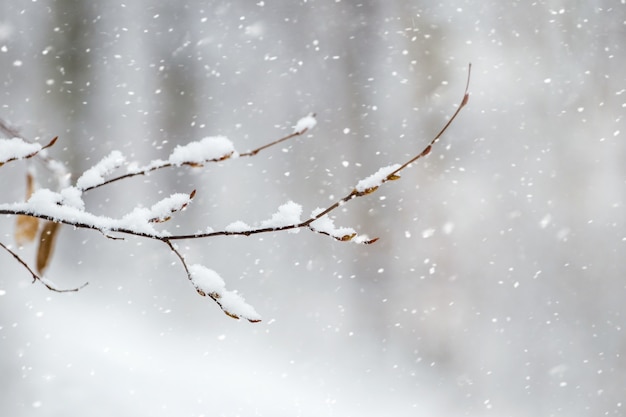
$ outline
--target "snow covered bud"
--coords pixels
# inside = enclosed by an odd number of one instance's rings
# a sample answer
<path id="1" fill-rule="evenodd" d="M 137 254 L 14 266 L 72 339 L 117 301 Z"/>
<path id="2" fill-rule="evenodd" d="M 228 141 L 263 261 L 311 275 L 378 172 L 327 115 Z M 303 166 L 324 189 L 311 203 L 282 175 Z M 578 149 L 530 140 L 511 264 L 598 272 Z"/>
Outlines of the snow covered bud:
<path id="1" fill-rule="evenodd" d="M 176 193 L 156 203 L 149 209 L 152 216 L 148 221 L 152 223 L 158 223 L 170 220 L 172 214 L 182 210 L 187 207 L 187 206 L 195 196 L 197 190 L 193 190 L 190 194 Z"/>
<path id="2" fill-rule="evenodd" d="M 59 137 L 54 137 L 48 144 L 42 147 L 41 144 L 28 142 L 21 138 L 0 139 L 0 166 L 4 165 L 5 163 L 17 160 L 30 158 L 36 155 L 43 150 L 54 145 L 58 138 Z"/>
<path id="3" fill-rule="evenodd" d="M 230 140 L 223 136 L 216 136 L 212 137 L 207 137 L 199 141 L 191 142 L 185 145 L 179 145 L 174 149 L 169 158 L 168 162 L 176 166 L 187 165 L 194 167 L 200 167 L 207 162 L 216 162 L 224 160 L 236 155 L 233 144 Z"/>
<path id="4" fill-rule="evenodd" d="M 327 235 L 341 242 L 351 242 L 361 244 L 371 244 L 378 240 L 378 238 L 372 239 L 364 235 L 358 235 L 353 228 L 347 227 L 336 227 L 333 220 L 327 215 L 325 215 L 318 217 L 324 210 L 320 208 L 317 208 L 312 212 L 310 217 L 316 219 L 309 224 L 309 228 L 313 231 L 322 234 Z"/>
<path id="5" fill-rule="evenodd" d="M 236 319 L 243 318 L 251 322 L 257 322 L 261 321 L 261 317 L 252 306 L 245 302 L 244 298 L 234 291 L 230 291 L 225 288 L 225 282 L 217 272 L 198 264 L 194 264 L 189 266 L 189 277 L 197 292 L 202 296 L 208 296 L 213 299 L 228 316 Z"/>
<path id="6" fill-rule="evenodd" d="M 400 178 L 399 176 L 394 173 L 401 166 L 398 164 L 391 165 L 381 168 L 375 173 L 359 181 L 356 186 L 354 192 L 356 196 L 361 196 L 370 194 L 377 190 L 380 185 L 387 181 L 396 180 Z"/>
<path id="7" fill-rule="evenodd" d="M 85 190 L 99 186 L 105 182 L 105 176 L 109 175 L 118 168 L 125 162 L 125 157 L 118 151 L 114 150 L 109 155 L 105 157 L 93 166 L 84 172 L 78 179 L 76 183 L 76 187 L 81 190 Z"/>
<path id="8" fill-rule="evenodd" d="M 302 134 L 316 126 L 317 122 L 315 113 L 310 113 L 310 114 L 298 120 L 294 128 L 293 134 L 301 135 Z"/>
<path id="9" fill-rule="evenodd" d="M 285 227 L 297 225 L 301 222 L 302 206 L 292 201 L 288 201 L 288 202 L 280 206 L 277 212 L 272 215 L 271 219 L 265 220 L 260 223 L 262 228 L 279 229 Z M 299 229 L 294 228 L 289 231 L 295 233 L 299 232 Z"/>

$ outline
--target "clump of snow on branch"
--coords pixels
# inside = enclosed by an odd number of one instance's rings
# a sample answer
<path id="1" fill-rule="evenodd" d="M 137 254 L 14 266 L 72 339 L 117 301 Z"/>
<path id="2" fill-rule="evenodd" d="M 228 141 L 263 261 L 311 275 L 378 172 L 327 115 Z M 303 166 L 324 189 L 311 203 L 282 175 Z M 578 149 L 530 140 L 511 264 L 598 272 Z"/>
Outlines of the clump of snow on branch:
<path id="1" fill-rule="evenodd" d="M 277 212 L 273 214 L 271 218 L 260 223 L 262 228 L 272 228 L 274 229 L 301 223 L 302 206 L 292 201 L 289 201 L 279 207 Z M 289 232 L 295 233 L 299 231 L 299 229 L 294 229 Z"/>
<path id="2" fill-rule="evenodd" d="M 229 233 L 241 233 L 252 230 L 252 229 L 249 225 L 242 221 L 238 220 L 227 225 L 224 230 Z"/>
<path id="3" fill-rule="evenodd" d="M 84 172 L 77 180 L 76 185 L 78 188 L 83 190 L 97 186 L 105 182 L 105 176 L 108 175 L 121 166 L 125 161 L 125 157 L 118 151 L 114 150 L 109 155 L 105 157 L 96 164 Z"/>
<path id="4" fill-rule="evenodd" d="M 13 160 L 26 158 L 35 154 L 42 150 L 42 146 L 37 143 L 29 143 L 20 138 L 12 138 L 10 139 L 0 139 L 0 164 L 3 164 L 9 161 Z"/>
<path id="5" fill-rule="evenodd" d="M 225 289 L 225 282 L 217 272 L 198 264 L 189 265 L 189 278 L 199 294 L 203 296 L 208 296 L 215 300 L 225 313 L 234 318 L 243 318 L 253 322 L 261 321 L 261 317 L 252 306 L 245 302 L 244 298 L 235 292 Z"/>
<path id="6" fill-rule="evenodd" d="M 74 187 L 67 187 L 62 189 L 59 193 L 61 197 L 60 204 L 68 207 L 72 207 L 82 211 L 86 207 L 82 198 L 82 193 L 81 189 Z"/>
<path id="7" fill-rule="evenodd" d="M 374 189 L 378 187 L 384 182 L 388 179 L 389 175 L 398 169 L 402 165 L 398 164 L 394 164 L 392 165 L 380 168 L 377 172 L 359 181 L 354 189 L 358 192 L 361 193 L 367 192 Z"/>
<path id="8" fill-rule="evenodd" d="M 123 228 L 142 233 L 158 236 L 167 236 L 170 234 L 166 231 L 157 231 L 151 224 L 168 221 L 172 214 L 185 208 L 191 201 L 195 193 L 187 194 L 179 193 L 175 193 L 155 203 L 150 209 L 138 207 L 123 217 L 119 220 L 113 222 L 114 228 Z"/>
<path id="9" fill-rule="evenodd" d="M 315 232 L 325 234 L 334 238 L 340 241 L 348 241 L 360 244 L 369 244 L 374 242 L 378 239 L 371 239 L 366 235 L 358 235 L 354 229 L 349 227 L 339 227 L 335 226 L 334 222 L 328 215 L 324 215 L 311 222 L 309 226 L 310 229 Z M 311 213 L 311 218 L 317 217 L 324 209 L 318 208 Z"/>
<path id="10" fill-rule="evenodd" d="M 89 225 L 89 227 L 100 230 L 107 229 L 114 220 L 107 217 L 95 215 L 84 211 L 84 204 L 80 196 L 80 190 L 73 188 L 68 188 L 59 192 L 55 192 L 48 189 L 40 189 L 33 192 L 28 201 L 5 204 L 0 204 L 0 209 L 18 211 L 29 214 L 35 214 L 46 218 L 52 221 Z"/>
<path id="11" fill-rule="evenodd" d="M 354 243 L 361 244 L 371 244 L 377 241 L 378 239 L 379 238 L 372 239 L 368 236 L 363 234 L 355 236 L 353 239 L 349 240 Z"/>
<path id="12" fill-rule="evenodd" d="M 195 194 L 195 191 L 190 194 L 178 193 L 173 194 L 155 204 L 150 208 L 151 216 L 150 221 L 159 222 L 167 220 L 172 214 L 185 208 L 191 201 Z"/>
<path id="13" fill-rule="evenodd" d="M 168 159 L 169 163 L 178 166 L 185 164 L 196 164 L 200 165 L 206 162 L 223 160 L 235 155 L 234 145 L 230 140 L 223 136 L 214 136 L 212 137 L 207 137 L 199 141 L 192 142 L 185 145 L 180 145 L 175 148 Z"/>
<path id="14" fill-rule="evenodd" d="M 315 116 L 316 115 L 312 113 L 308 115 L 298 120 L 298 121 L 294 127 L 294 134 L 301 134 L 308 130 L 309 130 L 315 127 L 317 123 Z"/>
<path id="15" fill-rule="evenodd" d="M 348 227 L 336 227 L 333 220 L 327 215 L 325 215 L 312 222 L 309 226 L 312 230 L 318 232 L 326 234 L 339 240 L 348 240 L 348 237 L 352 237 L 356 235 L 356 231 L 352 228 Z M 320 214 L 323 210 L 322 208 L 318 208 L 311 213 L 311 218 L 313 218 Z"/>
<path id="16" fill-rule="evenodd" d="M 154 227 L 154 223 L 166 221 L 172 214 L 185 208 L 193 198 L 194 194 L 177 193 L 163 199 L 156 203 L 150 208 L 137 207 L 132 211 L 118 219 L 93 214 L 84 210 L 84 203 L 81 197 L 81 190 L 75 187 L 68 187 L 59 192 L 55 192 L 48 189 L 40 189 L 35 191 L 27 201 L 7 204 L 0 204 L 0 209 L 18 211 L 45 217 L 49 220 L 88 227 L 106 233 L 113 231 L 122 231 L 159 237 L 169 236 L 168 231 L 159 231 Z"/>

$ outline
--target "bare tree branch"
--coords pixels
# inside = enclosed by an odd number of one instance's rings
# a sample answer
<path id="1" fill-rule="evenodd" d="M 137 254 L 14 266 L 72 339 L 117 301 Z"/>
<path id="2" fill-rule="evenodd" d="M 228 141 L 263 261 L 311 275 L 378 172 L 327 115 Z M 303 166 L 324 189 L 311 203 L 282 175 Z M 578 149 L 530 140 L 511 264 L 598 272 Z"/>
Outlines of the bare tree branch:
<path id="1" fill-rule="evenodd" d="M 303 228 L 308 228 L 320 234 L 320 232 L 311 227 L 312 223 L 347 203 L 354 198 L 371 194 L 374 190 L 359 191 L 354 188 L 352 191 L 317 214 L 302 222 L 278 227 L 263 227 L 240 231 L 230 231 L 224 230 L 201 233 L 185 234 L 166 236 L 141 232 L 122 227 L 102 229 L 90 223 L 57 218 L 43 213 L 35 213 L 29 210 L 21 209 L 0 209 L 0 214 L 33 216 L 45 220 L 63 223 L 74 227 L 97 230 L 108 236 L 112 233 L 119 233 L 132 235 L 140 237 L 165 241 L 208 238 L 218 236 L 231 236 L 240 235 L 247 236 L 264 233 L 279 232 Z M 386 182 L 398 179 L 397 174 L 419 159 L 429 154 L 433 146 L 441 137 L 458 115 L 464 106 L 468 103 L 469 95 L 468 91 L 469 87 L 471 64 L 468 70 L 468 77 L 463 97 L 456 110 L 443 127 L 424 149 L 389 174 L 381 182 Z M 294 133 L 249 152 L 245 156 L 253 156 L 260 150 L 276 144 L 304 133 L 304 131 Z M 134 175 L 141 175 L 137 174 L 129 174 L 109 180 L 100 186 Z M 164 168 L 173 164 L 155 166 L 154 170 Z M 189 195 L 194 196 L 196 192 L 195 190 Z M 364 243 L 373 243 L 375 240 Z M 95 187 L 84 189 L 86 191 Z"/>
<path id="2" fill-rule="evenodd" d="M 141 169 L 135 172 L 131 172 L 109 179 L 102 183 L 91 187 L 85 188 L 84 191 L 87 191 L 107 185 L 111 183 L 141 175 L 145 175 L 154 171 L 177 166 L 177 165 L 167 161 L 162 161 L 161 163 Z M 295 132 L 261 146 L 251 151 L 243 153 L 237 155 L 237 157 L 251 157 L 256 155 L 261 151 L 269 148 L 293 138 L 304 134 L 310 129 L 306 128 Z M 204 162 L 219 162 L 230 158 L 221 158 L 219 159 L 208 160 Z M 182 164 L 190 167 L 196 167 L 195 164 L 188 163 L 186 164 Z"/>
<path id="3" fill-rule="evenodd" d="M 375 174 L 361 181 L 346 195 L 325 208 L 316 210 L 308 219 L 274 227 L 263 221 L 259 227 L 230 230 L 227 226 L 224 230 L 199 233 L 170 235 L 166 232 L 160 232 L 148 225 L 169 220 L 172 215 L 183 210 L 196 194 L 195 190 L 188 195 L 177 194 L 156 204 L 147 213 L 151 216 L 143 219 L 144 228 L 131 227 L 122 221 L 103 221 L 104 218 L 82 211 L 82 201 L 79 196 L 80 208 L 67 206 L 75 211 L 59 211 L 57 206 L 63 207 L 65 196 L 46 190 L 54 199 L 50 209 L 43 212 L 34 209 L 26 203 L 6 204 L 0 206 L 0 214 L 26 216 L 34 217 L 56 223 L 62 223 L 78 228 L 97 230 L 109 238 L 121 240 L 110 233 L 126 234 L 164 242 L 180 261 L 189 279 L 199 294 L 213 299 L 227 315 L 236 318 L 245 318 L 253 323 L 260 320 L 258 314 L 236 293 L 225 289 L 223 281 L 214 272 L 198 265 L 190 265 L 172 241 L 181 240 L 240 235 L 247 236 L 264 233 L 272 233 L 306 228 L 316 233 L 326 235 L 340 241 L 356 240 L 360 243 L 369 244 L 376 242 L 379 238 L 369 239 L 362 237 L 355 239 L 356 232 L 349 228 L 329 228 L 327 223 L 325 229 L 314 223 L 355 198 L 369 195 L 378 189 L 380 185 L 400 178 L 399 173 L 421 158 L 425 157 L 431 152 L 432 148 L 447 130 L 468 102 L 471 67 L 471 63 L 468 68 L 467 79 L 463 96 L 455 111 L 441 129 L 421 151 L 402 164 L 382 168 Z M 167 161 L 155 161 L 150 165 L 136 171 L 105 180 L 101 177 L 96 177 L 103 182 L 96 183 L 87 179 L 84 188 L 79 187 L 73 188 L 78 194 L 118 181 L 157 170 L 182 165 L 197 166 L 207 162 L 215 162 L 230 158 L 235 152 L 228 148 L 228 153 L 218 153 L 216 158 L 198 162 L 173 158 Z M 309 115 L 298 123 L 293 133 L 238 156 L 247 157 L 255 156 L 261 151 L 303 134 L 315 124 L 314 115 Z M 1 242 L 0 245 L 28 270 L 34 281 L 39 281 L 49 289 L 56 292 L 78 291 L 87 284 L 71 289 L 60 290 L 35 273 L 22 258 Z M 21 139 L 18 132 L 0 119 L 0 130 Z M 38 151 L 28 157 L 39 155 L 52 170 L 54 160 L 41 156 Z M 56 142 L 56 137 L 40 150 L 46 149 Z M 233 309 L 234 304 L 242 309 Z M 105 173 L 110 169 L 106 164 Z"/>

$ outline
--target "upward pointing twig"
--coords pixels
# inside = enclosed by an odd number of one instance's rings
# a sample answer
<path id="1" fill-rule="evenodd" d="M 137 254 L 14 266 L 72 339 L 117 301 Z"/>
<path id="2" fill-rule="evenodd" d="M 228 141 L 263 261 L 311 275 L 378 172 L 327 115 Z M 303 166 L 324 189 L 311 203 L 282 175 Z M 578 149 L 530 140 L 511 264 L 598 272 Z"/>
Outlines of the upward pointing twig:
<path id="1" fill-rule="evenodd" d="M 375 190 L 360 191 L 353 189 L 352 191 L 317 214 L 300 223 L 283 226 L 275 228 L 268 227 L 242 231 L 216 231 L 204 233 L 171 236 L 167 238 L 171 240 L 201 238 L 217 236 L 240 235 L 250 236 L 254 234 L 283 231 L 304 228 L 311 228 L 312 223 L 340 207 L 354 198 L 366 195 Z M 397 174 L 419 159 L 429 154 L 433 146 L 443 135 L 461 111 L 467 104 L 469 100 L 469 90 L 471 71 L 471 62 L 468 67 L 468 72 L 466 84 L 463 97 L 456 110 L 447 122 L 422 151 L 401 165 L 381 181 L 383 183 L 400 178 Z M 378 239 L 376 238 L 362 243 L 373 243 Z"/>
<path id="2" fill-rule="evenodd" d="M 440 138 L 449 127 L 460 112 L 467 104 L 469 100 L 469 90 L 471 71 L 471 62 L 468 67 L 467 79 L 463 97 L 461 101 L 456 110 L 448 121 L 438 133 L 422 151 L 418 154 L 403 164 L 394 171 L 390 173 L 388 177 L 394 176 L 411 164 L 430 153 L 432 149 L 432 147 Z"/>

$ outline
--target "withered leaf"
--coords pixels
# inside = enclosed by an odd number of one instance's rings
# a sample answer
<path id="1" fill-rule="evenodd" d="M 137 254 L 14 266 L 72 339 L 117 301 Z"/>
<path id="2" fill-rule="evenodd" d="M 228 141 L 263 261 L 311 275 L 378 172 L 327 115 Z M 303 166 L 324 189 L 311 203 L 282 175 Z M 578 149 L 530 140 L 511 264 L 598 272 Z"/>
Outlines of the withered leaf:
<path id="1" fill-rule="evenodd" d="M 60 223 L 58 223 L 47 221 L 44 225 L 40 234 L 39 245 L 37 252 L 37 256 L 36 265 L 38 273 L 42 275 L 48 264 L 53 251 L 55 239 L 58 232 Z"/>
<path id="2" fill-rule="evenodd" d="M 24 215 L 18 215 L 16 218 L 15 239 L 16 243 L 20 246 L 33 241 L 37 233 L 39 223 L 38 218 Z M 34 191 L 35 183 L 32 173 L 28 172 L 26 179 L 26 192 L 25 199 L 28 200 Z"/>
<path id="3" fill-rule="evenodd" d="M 38 230 L 39 223 L 38 218 L 24 215 L 18 215 L 16 219 L 15 236 L 15 240 L 18 246 L 23 246 L 24 244 L 32 242 L 35 238 Z"/>

